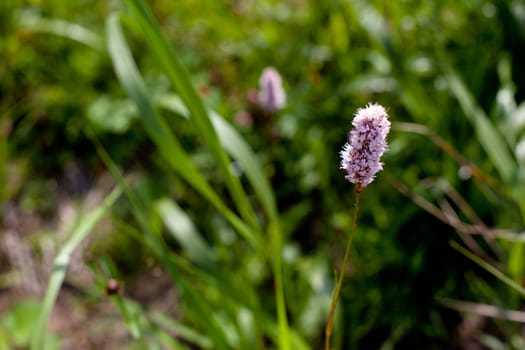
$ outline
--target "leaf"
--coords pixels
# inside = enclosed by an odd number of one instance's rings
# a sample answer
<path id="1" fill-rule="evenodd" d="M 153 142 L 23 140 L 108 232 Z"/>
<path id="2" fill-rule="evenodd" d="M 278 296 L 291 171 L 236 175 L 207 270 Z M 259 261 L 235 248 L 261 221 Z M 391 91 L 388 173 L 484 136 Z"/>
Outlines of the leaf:
<path id="1" fill-rule="evenodd" d="M 270 184 L 265 176 L 261 166 L 258 161 L 258 157 L 231 124 L 215 112 L 210 112 L 210 114 L 221 144 L 231 157 L 240 163 L 250 182 L 255 191 L 257 196 L 268 215 L 272 217 L 276 217 L 277 213 L 274 195 Z M 176 95 L 172 94 L 161 96 L 158 101 L 159 105 L 185 118 L 190 118 L 189 111 L 185 106 L 182 100 Z"/>
<path id="2" fill-rule="evenodd" d="M 509 251 L 508 266 L 508 270 L 510 275 L 514 280 L 518 280 L 522 276 L 523 272 L 524 262 L 524 248 L 525 242 L 514 242 L 510 247 Z"/>
<path id="3" fill-rule="evenodd" d="M 86 132 L 93 142 L 97 152 L 124 193 L 130 202 L 132 213 L 139 225 L 142 232 L 138 232 L 138 236 L 142 237 L 144 244 L 149 248 L 156 259 L 163 264 L 188 306 L 187 315 L 189 319 L 199 320 L 200 324 L 206 328 L 206 333 L 213 341 L 213 343 L 217 349 L 227 349 L 225 336 L 216 320 L 210 317 L 203 318 L 203 315 L 210 315 L 212 311 L 205 298 L 203 298 L 196 292 L 193 284 L 189 283 L 187 279 L 181 274 L 185 269 L 189 269 L 187 262 L 171 255 L 166 246 L 162 238 L 154 232 L 147 217 L 148 210 L 144 208 L 140 200 L 134 192 L 130 189 L 116 165 L 101 145 L 93 132 Z"/>
<path id="4" fill-rule="evenodd" d="M 120 26 L 120 17 L 112 14 L 107 21 L 107 35 L 108 49 L 118 78 L 126 92 L 135 102 L 147 133 L 153 141 L 166 162 L 196 190 L 211 203 L 256 250 L 260 250 L 260 238 L 256 237 L 254 232 L 241 221 L 224 203 L 207 182 L 186 153 L 175 136 L 162 117 L 158 114 L 132 57 Z"/>
<path id="5" fill-rule="evenodd" d="M 502 282 L 517 292 L 521 297 L 525 298 L 525 288 L 520 285 L 500 271 L 477 256 L 460 245 L 456 241 L 451 241 L 450 244 L 453 248 L 490 273 Z"/>
<path id="6" fill-rule="evenodd" d="M 457 99 L 465 115 L 472 123 L 476 132 L 479 141 L 503 180 L 507 183 L 511 183 L 515 176 L 515 172 L 517 165 L 505 143 L 501 135 L 491 123 L 488 117 L 478 104 L 457 73 L 448 65 L 444 64 L 445 76 L 447 79 L 451 90 Z"/>
<path id="7" fill-rule="evenodd" d="M 120 190 L 117 188 L 108 195 L 100 206 L 79 220 L 78 224 L 55 258 L 52 271 L 44 299 L 42 308 L 39 314 L 37 323 L 33 333 L 31 344 L 31 350 L 38 350 L 44 348 L 47 323 L 51 312 L 66 274 L 67 268 L 73 252 L 84 239 L 91 233 L 95 226 L 120 195 Z"/>
<path id="8" fill-rule="evenodd" d="M 221 117 L 215 113 L 212 113 L 213 121 L 219 135 L 221 143 L 227 152 L 231 154 L 233 158 L 238 160 L 243 167 L 251 184 L 255 190 L 258 197 L 269 216 L 268 232 L 270 239 L 272 251 L 269 258 L 272 265 L 276 287 L 276 297 L 279 325 L 279 334 L 278 338 L 281 349 L 288 349 L 291 336 L 291 332 L 289 331 L 286 313 L 286 303 L 284 297 L 284 282 L 282 276 L 282 244 L 283 238 L 273 192 L 260 166 L 256 160 L 257 158 L 249 146 L 236 131 Z M 177 97 L 171 96 L 162 98 L 160 103 L 165 107 L 183 116 L 187 116 L 187 110 Z"/>
<path id="9" fill-rule="evenodd" d="M 130 11 L 142 30 L 148 44 L 154 52 L 165 72 L 191 114 L 191 120 L 195 125 L 197 130 L 201 135 L 209 150 L 216 162 L 239 212 L 244 220 L 250 225 L 253 230 L 258 230 L 259 226 L 256 221 L 256 216 L 238 178 L 232 172 L 229 159 L 221 146 L 210 117 L 205 107 L 191 83 L 188 75 L 178 58 L 175 50 L 163 34 L 159 26 L 148 7 L 141 0 L 127 0 L 126 2 Z"/>
<path id="10" fill-rule="evenodd" d="M 215 257 L 212 250 L 197 230 L 192 221 L 176 203 L 169 199 L 162 199 L 157 202 L 155 206 L 166 226 L 172 235 L 182 247 L 189 259 L 198 265 L 208 270 L 213 270 Z"/>
<path id="11" fill-rule="evenodd" d="M 88 29 L 78 24 L 59 19 L 50 19 L 42 18 L 32 11 L 26 10 L 19 17 L 19 22 L 22 27 L 35 31 L 44 32 L 67 38 L 90 47 L 98 51 L 104 52 L 104 46 L 100 36 Z"/>
<path id="12" fill-rule="evenodd" d="M 116 133 L 120 134 L 128 131 L 133 120 L 137 119 L 137 112 L 134 104 L 130 100 L 126 99 L 119 100 L 111 98 L 107 96 L 101 96 L 90 105 L 87 112 L 87 118 L 100 129 L 104 131 Z"/>

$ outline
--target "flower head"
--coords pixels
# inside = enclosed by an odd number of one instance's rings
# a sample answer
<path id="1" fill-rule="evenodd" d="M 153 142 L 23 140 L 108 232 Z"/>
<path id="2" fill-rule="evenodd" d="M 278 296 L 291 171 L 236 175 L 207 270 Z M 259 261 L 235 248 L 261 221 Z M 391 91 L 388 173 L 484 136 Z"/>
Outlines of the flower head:
<path id="1" fill-rule="evenodd" d="M 366 107 L 358 109 L 352 122 L 353 128 L 349 135 L 349 142 L 345 144 L 343 149 L 340 153 L 341 159 L 341 168 L 347 171 L 346 179 L 351 182 L 357 185 L 357 191 L 359 191 L 373 181 L 376 173 L 383 169 L 383 165 L 380 161 L 381 156 L 387 148 L 386 137 L 390 129 L 390 122 L 386 111 L 384 107 L 378 104 L 369 103 Z"/>
<path id="2" fill-rule="evenodd" d="M 277 70 L 271 67 L 268 67 L 264 69 L 259 81 L 260 88 L 258 94 L 258 101 L 262 108 L 268 111 L 273 112 L 283 108 L 286 101 L 286 96 L 282 84 L 281 76 L 279 74 Z"/>

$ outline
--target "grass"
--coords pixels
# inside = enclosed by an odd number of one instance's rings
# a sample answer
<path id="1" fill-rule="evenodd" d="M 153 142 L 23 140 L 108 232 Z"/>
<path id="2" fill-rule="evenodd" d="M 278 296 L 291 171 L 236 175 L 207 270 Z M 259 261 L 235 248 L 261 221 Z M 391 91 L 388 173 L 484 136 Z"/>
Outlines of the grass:
<path id="1" fill-rule="evenodd" d="M 356 234 L 334 324 L 332 348 L 449 348 L 466 344 L 457 331 L 466 315 L 485 309 L 486 322 L 468 338 L 487 348 L 519 348 L 519 323 L 490 316 L 500 309 L 513 316 L 522 306 L 524 196 L 522 151 L 524 92 L 521 48 L 525 37 L 519 4 L 489 0 L 478 6 L 466 1 L 416 2 L 257 2 L 145 2 L 136 0 L 78 3 L 4 1 L 0 7 L 0 76 L 0 164 L 1 193 L 4 212 L 38 219 L 39 226 L 27 228 L 6 214 L 4 228 L 18 232 L 38 263 L 44 260 L 43 242 L 54 242 L 56 266 L 48 280 L 31 341 L 31 349 L 57 346 L 47 324 L 60 293 L 68 293 L 66 272 L 71 252 L 92 232 L 103 215 L 110 222 L 111 234 L 84 249 L 94 257 L 88 264 L 96 285 L 78 286 L 94 299 L 78 296 L 78 302 L 111 302 L 114 321 L 127 327 L 126 347 L 144 349 L 312 349 L 322 347 L 330 306 L 329 299 L 337 279 L 334 272 L 344 258 L 344 234 L 351 226 L 352 189 L 338 168 L 338 151 L 346 140 L 354 111 L 370 101 L 386 105 L 394 123 L 384 169 L 361 202 L 359 230 Z M 109 172 L 116 190 L 60 244 L 50 233 L 29 234 L 56 223 L 57 207 L 63 200 L 84 201 L 67 191 L 66 169 L 72 162 L 86 170 L 89 187 Z M 160 270 L 177 296 L 164 311 L 134 293 L 146 289 L 146 285 L 107 296 L 105 283 L 111 278 L 128 287 L 150 270 Z M 271 65 L 281 73 L 287 95 L 287 108 L 274 114 L 265 113 L 252 99 L 261 71 Z M 1 312 L 0 348 L 12 348 L 15 343 L 9 336 L 19 309 L 13 298 Z M 12 277 L 17 265 L 4 253 L 0 280 L 9 297 L 17 294 L 21 287 Z M 16 346 L 28 346 L 28 335 L 16 339 Z"/>

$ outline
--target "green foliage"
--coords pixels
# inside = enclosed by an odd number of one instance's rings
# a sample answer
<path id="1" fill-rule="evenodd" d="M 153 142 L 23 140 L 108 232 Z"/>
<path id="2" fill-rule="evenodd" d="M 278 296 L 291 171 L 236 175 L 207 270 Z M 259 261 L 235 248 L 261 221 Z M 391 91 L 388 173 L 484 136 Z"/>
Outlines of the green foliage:
<path id="1" fill-rule="evenodd" d="M 96 279 L 96 298 L 112 300 L 130 334 L 129 348 L 312 349 L 321 347 L 335 277 L 333 273 L 342 258 L 352 215 L 353 191 L 338 169 L 338 153 L 346 138 L 354 111 L 371 100 L 387 106 L 394 125 L 384 171 L 362 194 L 360 220 L 336 318 L 333 348 L 433 349 L 462 347 L 468 339 L 490 348 L 519 348 L 519 326 L 493 317 L 464 339 L 458 332 L 465 311 L 446 298 L 493 305 L 504 310 L 517 310 L 524 306 L 520 294 L 524 269 L 522 236 L 525 219 L 524 152 L 525 102 L 524 63 L 525 25 L 523 5 L 518 1 L 267 1 L 59 1 L 0 1 L 0 196 L 2 203 L 13 203 L 27 212 L 50 218 L 63 197 L 62 182 L 68 163 L 78 162 L 88 169 L 90 179 L 98 178 L 108 170 L 127 197 L 111 210 L 112 236 L 92 242 L 92 272 Z M 150 268 L 165 270 L 180 298 L 169 310 L 158 310 L 127 294 L 104 295 L 105 281 L 111 278 L 131 282 Z M 260 72 L 268 65 L 281 71 L 287 94 L 287 109 L 273 115 L 265 114 L 250 98 L 250 89 L 256 89 Z M 3 315 L 0 345 L 27 344 L 27 326 L 14 305 Z M 65 276 L 64 267 L 52 274 L 37 335 L 43 337 L 47 316 Z"/>
<path id="2" fill-rule="evenodd" d="M 42 308 L 41 302 L 34 300 L 26 300 L 10 306 L 8 311 L 4 314 L 1 321 L 0 336 L 0 350 L 26 347 L 29 345 L 32 335 L 33 328 L 35 324 L 35 318 L 34 316 L 40 312 Z M 60 349 L 60 342 L 56 335 L 50 333 L 49 335 L 42 344 L 42 349 L 47 350 Z"/>
<path id="3" fill-rule="evenodd" d="M 114 190 L 105 200 L 103 204 L 84 217 L 80 219 L 71 235 L 54 260 L 52 272 L 49 281 L 45 297 L 31 336 L 31 350 L 45 349 L 46 344 L 46 329 L 49 317 L 65 277 L 66 272 L 73 252 L 78 246 L 92 231 L 97 223 L 113 204 L 120 194 L 120 191 Z"/>

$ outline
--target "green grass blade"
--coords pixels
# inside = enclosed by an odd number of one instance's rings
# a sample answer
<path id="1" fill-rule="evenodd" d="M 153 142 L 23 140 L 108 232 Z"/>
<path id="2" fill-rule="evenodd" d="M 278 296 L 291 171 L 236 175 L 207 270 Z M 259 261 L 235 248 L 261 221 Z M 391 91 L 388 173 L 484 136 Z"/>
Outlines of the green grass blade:
<path id="1" fill-rule="evenodd" d="M 249 181 L 255 191 L 258 198 L 270 218 L 277 219 L 277 212 L 273 190 L 264 174 L 262 168 L 257 160 L 257 156 L 236 130 L 227 121 L 217 114 L 212 112 L 212 122 L 219 136 L 221 144 L 230 155 L 241 163 Z"/>
<path id="2" fill-rule="evenodd" d="M 136 340 L 141 340 L 142 336 L 147 333 L 147 329 L 145 329 L 144 324 L 141 319 L 138 307 L 124 301 L 122 296 L 118 293 L 107 295 L 106 288 L 100 288 L 105 291 L 99 297 L 105 297 L 109 296 L 109 299 L 114 302 L 120 313 L 122 318 L 132 337 Z M 117 281 L 122 281 L 122 278 L 118 275 L 117 268 L 113 261 L 106 255 L 102 255 L 98 257 L 97 265 L 98 269 L 94 269 L 92 265 L 92 272 L 99 286 L 107 286 L 108 280 L 113 279 Z M 114 228 L 118 228 L 116 224 Z"/>
<path id="3" fill-rule="evenodd" d="M 290 338 L 290 344 L 291 342 L 290 348 L 294 350 L 310 350 L 312 349 L 305 340 L 300 337 L 296 332 L 291 331 L 289 332 Z M 274 323 L 270 322 L 266 322 L 262 321 L 261 323 L 264 331 L 275 343 L 279 343 L 281 335 L 280 334 L 279 326 Z M 264 319 L 264 316 L 261 316 L 261 319 Z"/>
<path id="4" fill-rule="evenodd" d="M 191 119 L 200 133 L 210 152 L 215 159 L 232 197 L 242 217 L 253 229 L 257 230 L 259 226 L 256 221 L 256 216 L 239 180 L 232 172 L 229 159 L 220 144 L 209 115 L 197 93 L 191 83 L 187 73 L 180 62 L 173 47 L 162 33 L 158 24 L 148 7 L 140 0 L 126 0 L 128 7 L 134 18 L 138 23 L 143 32 L 147 42 L 156 55 L 168 77 L 191 113 Z"/>
<path id="5" fill-rule="evenodd" d="M 269 216 L 268 234 L 271 240 L 271 250 L 269 258 L 274 276 L 275 286 L 275 294 L 277 306 L 277 311 L 279 327 L 279 339 L 280 349 L 290 349 L 290 332 L 286 312 L 286 302 L 284 294 L 284 283 L 283 278 L 282 255 L 283 237 L 273 192 L 260 166 L 256 160 L 256 156 L 248 145 L 236 131 L 233 127 L 217 114 L 213 114 L 213 122 L 220 136 L 221 141 L 226 150 L 235 158 L 239 160 L 245 169 L 248 179 L 255 190 L 258 197 Z"/>
<path id="6" fill-rule="evenodd" d="M 32 31 L 47 33 L 67 38 L 90 47 L 100 52 L 104 52 L 104 44 L 100 36 L 88 29 L 80 25 L 59 19 L 49 19 L 43 18 L 28 11 L 22 13 L 19 17 L 19 22 L 22 28 L 28 29 Z"/>
<path id="7" fill-rule="evenodd" d="M 475 129 L 479 141 L 505 183 L 511 183 L 515 177 L 515 173 L 517 165 L 500 133 L 491 123 L 488 117 L 479 105 L 476 103 L 474 98 L 458 74 L 449 65 L 444 65 L 445 76 L 447 79 L 451 90 L 458 101 L 465 115 L 472 123 Z"/>
<path id="8" fill-rule="evenodd" d="M 169 231 L 183 249 L 190 260 L 200 266 L 208 270 L 213 270 L 215 265 L 215 258 L 212 250 L 200 234 L 191 220 L 175 202 L 167 198 L 158 201 L 155 206 Z"/>
<path id="9" fill-rule="evenodd" d="M 238 307 L 248 309 L 253 313 L 256 320 L 257 327 L 260 327 L 265 335 L 274 342 L 281 345 L 284 339 L 288 339 L 290 343 L 290 349 L 299 350 L 308 350 L 310 348 L 301 336 L 291 330 L 282 331 L 282 322 L 277 321 L 260 306 L 257 299 L 257 291 L 246 284 L 246 282 L 237 276 L 219 271 L 211 272 L 200 270 L 186 264 L 181 263 L 179 266 L 191 274 L 193 279 L 197 280 L 209 290 L 211 294 L 220 294 L 224 305 L 234 304 Z"/>
<path id="10" fill-rule="evenodd" d="M 173 258 L 179 269 L 192 278 L 194 289 L 199 285 L 203 286 L 211 295 L 221 295 L 220 300 L 227 301 L 224 305 L 236 305 L 237 308 L 244 308 L 251 311 L 255 316 L 257 327 L 261 328 L 265 334 L 277 344 L 288 339 L 291 345 L 291 349 L 309 349 L 305 341 L 297 334 L 287 328 L 287 324 L 280 320 L 276 323 L 274 319 L 262 309 L 257 300 L 257 291 L 246 284 L 244 280 L 236 275 L 221 272 L 220 270 L 211 270 L 207 271 L 195 267 L 181 257 L 177 256 Z M 280 315 L 286 320 L 284 301 L 284 295 L 278 296 L 278 291 L 282 291 L 282 288 L 277 288 L 278 285 L 282 287 L 282 276 L 280 279 L 276 278 L 276 298 L 280 300 L 277 304 L 283 315 Z M 283 331 L 283 324 L 286 326 L 285 331 Z"/>
<path id="11" fill-rule="evenodd" d="M 150 311 L 148 316 L 155 325 L 172 333 L 176 333 L 180 338 L 185 340 L 196 345 L 202 349 L 212 349 L 213 345 L 209 338 L 193 329 L 167 316 L 160 312 L 156 311 Z"/>
<path id="12" fill-rule="evenodd" d="M 271 238 L 272 246 L 271 255 L 270 257 L 272 265 L 272 269 L 274 274 L 275 288 L 275 292 L 277 307 L 277 311 L 279 330 L 279 348 L 282 350 L 287 350 L 291 349 L 290 336 L 290 331 L 286 311 L 286 302 L 284 292 L 283 267 L 282 266 L 282 250 L 283 244 L 282 239 L 282 235 L 278 221 L 271 221 L 268 230 Z"/>
<path id="13" fill-rule="evenodd" d="M 42 350 L 45 343 L 46 326 L 52 309 L 65 276 L 67 268 L 73 252 L 78 246 L 92 231 L 95 226 L 120 195 L 120 189 L 115 189 L 109 194 L 101 205 L 83 218 L 81 220 L 78 225 L 55 258 L 45 297 L 44 296 L 43 306 L 36 325 L 31 342 L 30 350 Z"/>
<path id="14" fill-rule="evenodd" d="M 282 242 L 283 238 L 273 192 L 270 185 L 257 161 L 257 157 L 250 147 L 230 124 L 219 115 L 212 112 L 212 120 L 218 133 L 221 144 L 232 157 L 240 162 L 247 175 L 249 181 L 254 189 L 259 200 L 267 213 L 269 217 L 268 231 L 271 245 L 271 254 L 268 259 L 272 265 L 272 270 L 274 274 L 277 309 L 279 324 L 279 339 L 281 349 L 288 349 L 290 341 L 290 333 L 286 313 L 286 304 L 284 296 L 284 282 L 282 276 Z M 183 116 L 188 117 L 188 111 L 182 102 L 175 96 L 165 96 L 159 101 L 162 106 L 174 112 Z"/>
<path id="15" fill-rule="evenodd" d="M 239 161 L 251 185 L 255 191 L 256 195 L 267 214 L 272 218 L 277 219 L 278 216 L 273 189 L 265 176 L 262 168 L 255 153 L 233 126 L 221 116 L 211 110 L 210 115 L 221 145 L 232 158 Z M 172 93 L 161 97 L 158 101 L 159 106 L 186 118 L 190 118 L 190 113 L 180 98 Z"/>
<path id="16" fill-rule="evenodd" d="M 7 162 L 9 155 L 8 132 L 3 130 L 8 129 L 2 125 L 0 125 L 0 186 L 0 205 L 3 207 L 7 192 L 7 176 L 8 168 L 7 166 L 8 162 Z M 3 119 L 4 115 L 0 116 L 2 121 L 0 123 L 5 123 Z"/>
<path id="17" fill-rule="evenodd" d="M 142 326 L 141 323 L 139 311 L 137 307 L 125 302 L 122 297 L 117 295 L 112 297 L 111 298 L 119 310 L 122 318 L 128 329 L 130 333 L 134 339 L 141 339 L 145 331 Z"/>
<path id="18" fill-rule="evenodd" d="M 135 339 L 139 339 L 143 344 L 142 346 L 152 350 L 161 348 L 160 343 L 168 345 L 170 349 L 183 349 L 187 350 L 188 348 L 180 343 L 178 339 L 168 334 L 162 329 L 152 322 L 147 312 L 137 303 L 130 299 L 125 298 L 119 295 L 114 295 L 111 298 L 118 308 L 132 334 L 136 334 L 140 332 L 149 335 L 141 339 L 135 335 Z"/>
<path id="19" fill-rule="evenodd" d="M 188 306 L 188 314 L 195 320 L 199 320 L 199 324 L 203 325 L 206 329 L 206 334 L 210 337 L 216 349 L 228 349 L 226 337 L 222 331 L 221 326 L 213 317 L 205 317 L 202 315 L 211 315 L 213 310 L 208 304 L 203 297 L 197 294 L 195 288 L 182 274 L 181 269 L 181 265 L 176 262 L 181 260 L 178 260 L 171 255 L 160 235 L 155 234 L 150 225 L 146 215 L 147 211 L 141 204 L 140 200 L 125 182 L 123 177 L 116 165 L 99 142 L 94 134 L 88 131 L 88 135 L 94 144 L 97 152 L 120 187 L 130 202 L 132 213 L 139 225 L 142 232 L 139 232 L 137 236 L 142 236 L 145 243 L 159 262 L 164 265 L 166 269 Z"/>
<path id="20" fill-rule="evenodd" d="M 450 244 L 453 248 L 468 258 L 481 267 L 494 276 L 502 282 L 517 292 L 521 297 L 525 298 L 525 288 L 497 269 L 483 260 L 454 241 L 450 242 Z"/>
<path id="21" fill-rule="evenodd" d="M 107 21 L 107 27 L 108 47 L 113 64 L 119 80 L 129 96 L 134 100 L 137 106 L 142 120 L 149 137 L 153 140 L 159 151 L 170 166 L 215 207 L 232 225 L 256 250 L 260 250 L 260 243 L 251 229 L 244 224 L 224 203 L 209 185 L 182 148 L 176 137 L 171 131 L 163 118 L 158 114 L 148 93 L 144 82 L 140 75 L 132 57 L 122 32 L 119 15 L 111 15 Z"/>
<path id="22" fill-rule="evenodd" d="M 507 264 L 508 272 L 513 279 L 518 282 L 521 277 L 523 273 L 524 261 L 525 257 L 524 253 L 525 247 L 525 242 L 514 242 L 509 249 L 509 255 Z"/>
<path id="23" fill-rule="evenodd" d="M 193 119 L 197 119 L 196 123 L 216 160 L 222 169 L 229 188 L 239 210 L 246 220 L 255 217 L 246 210 L 252 210 L 250 205 L 242 204 L 248 201 L 237 178 L 232 176 L 229 169 L 229 162 L 219 143 L 208 114 L 189 82 L 184 71 L 178 62 L 172 48 L 161 34 L 159 29 L 151 15 L 142 3 L 137 1 L 128 2 L 146 35 L 148 41 L 159 56 L 168 74 L 181 96 Z M 286 315 L 286 307 L 284 297 L 282 274 L 281 253 L 282 242 L 275 208 L 269 210 L 272 219 L 270 232 L 272 239 L 273 256 L 271 258 L 276 280 L 276 291 L 280 333 L 279 340 L 281 349 L 289 350 L 289 330 Z M 140 103 L 144 104 L 145 89 L 144 88 L 138 101 L 140 111 Z M 121 81 L 129 77 L 129 72 L 119 74 Z M 137 101 L 136 93 L 133 89 L 127 92 Z M 148 98 L 148 112 L 155 110 Z M 128 65 L 133 62 L 128 51 Z M 133 63 L 134 74 L 138 77 L 138 73 Z M 120 40 L 123 41 L 121 32 L 116 34 L 120 34 Z M 115 45 L 110 45 L 110 49 Z M 133 83 L 137 84 L 137 79 Z M 119 63 L 114 60 L 116 65 Z M 122 51 L 119 56 L 123 55 Z"/>

